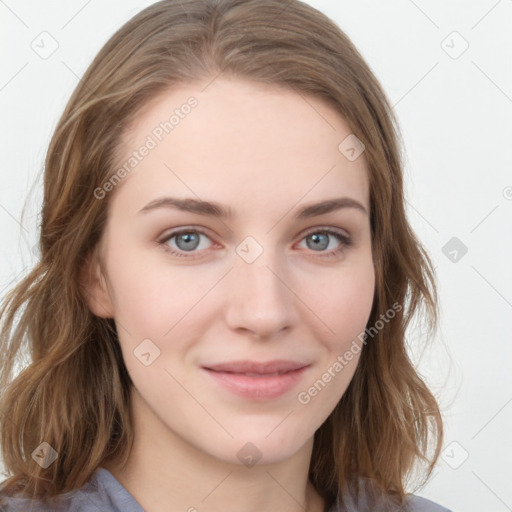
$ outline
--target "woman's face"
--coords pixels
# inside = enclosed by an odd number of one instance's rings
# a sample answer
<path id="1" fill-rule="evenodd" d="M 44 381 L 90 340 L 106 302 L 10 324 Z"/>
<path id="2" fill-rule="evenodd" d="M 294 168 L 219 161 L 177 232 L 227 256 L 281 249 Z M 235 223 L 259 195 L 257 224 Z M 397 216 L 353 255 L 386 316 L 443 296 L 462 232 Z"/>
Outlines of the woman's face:
<path id="1" fill-rule="evenodd" d="M 343 396 L 359 360 L 360 335 L 370 316 L 375 284 L 371 247 L 369 188 L 364 152 L 358 157 L 349 128 L 336 111 L 316 98 L 251 82 L 218 78 L 205 88 L 206 84 L 182 85 L 151 102 L 124 137 L 120 162 L 131 169 L 111 191 L 107 183 L 97 200 L 109 201 L 108 219 L 101 244 L 106 286 L 94 288 L 90 307 L 98 316 L 114 317 L 125 362 L 134 385 L 134 412 L 144 417 L 145 434 L 178 438 L 217 458 L 233 463 L 272 462 L 288 458 L 306 444 Z"/>

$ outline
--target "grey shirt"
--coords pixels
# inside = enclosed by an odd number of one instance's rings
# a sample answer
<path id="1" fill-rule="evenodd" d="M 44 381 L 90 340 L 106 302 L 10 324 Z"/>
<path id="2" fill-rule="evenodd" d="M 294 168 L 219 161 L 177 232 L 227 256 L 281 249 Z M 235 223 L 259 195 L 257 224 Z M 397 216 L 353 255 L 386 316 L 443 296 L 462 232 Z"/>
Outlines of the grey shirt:
<path id="1" fill-rule="evenodd" d="M 88 482 L 78 490 L 60 495 L 58 503 L 46 504 L 25 498 L 7 498 L 0 492 L 0 512 L 145 512 L 143 508 L 110 472 L 104 468 L 98 468 Z M 399 508 L 395 507 L 391 509 L 385 505 L 377 508 L 371 507 L 373 512 L 393 512 L 450 512 L 449 510 L 429 500 L 413 495 L 408 495 L 407 507 Z M 365 505 L 364 500 L 356 507 L 350 498 L 344 506 L 334 505 L 327 512 L 360 512 L 368 510 Z M 190 510 L 194 510 L 192 506 Z"/>

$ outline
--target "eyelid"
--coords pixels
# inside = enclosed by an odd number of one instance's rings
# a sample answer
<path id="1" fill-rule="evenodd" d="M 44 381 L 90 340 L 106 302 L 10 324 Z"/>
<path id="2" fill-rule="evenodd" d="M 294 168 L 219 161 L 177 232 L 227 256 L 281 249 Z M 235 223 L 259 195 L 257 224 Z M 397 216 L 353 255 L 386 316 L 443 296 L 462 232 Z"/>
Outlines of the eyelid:
<path id="1" fill-rule="evenodd" d="M 308 235 L 313 233 L 320 232 L 335 233 L 347 238 L 347 239 L 351 239 L 351 236 L 346 230 L 339 228 L 327 226 L 315 226 L 308 229 L 302 233 L 302 238 Z"/>
<path id="2" fill-rule="evenodd" d="M 302 233 L 299 242 L 301 242 L 308 236 L 314 233 L 326 233 L 338 239 L 340 243 L 339 247 L 332 249 L 329 251 L 309 251 L 310 253 L 322 258 L 335 258 L 354 245 L 354 241 L 351 235 L 344 229 L 327 226 L 315 226 Z"/>
<path id="3" fill-rule="evenodd" d="M 352 236 L 344 229 L 328 226 L 313 226 L 301 232 L 299 242 L 311 234 L 316 233 L 326 233 L 333 236 L 338 237 L 340 244 L 338 248 L 328 251 L 310 251 L 314 254 L 316 252 L 318 256 L 323 257 L 335 256 L 339 253 L 353 244 Z M 157 243 L 165 250 L 173 255 L 184 256 L 188 258 L 195 258 L 207 249 L 196 251 L 177 251 L 168 246 L 167 242 L 176 236 L 183 233 L 192 232 L 197 233 L 206 237 L 212 242 L 212 245 L 218 245 L 207 232 L 210 231 L 205 228 L 193 226 L 182 226 L 170 230 L 157 239 Z"/>
<path id="4" fill-rule="evenodd" d="M 208 233 L 206 229 L 193 226 L 180 226 L 182 227 L 175 228 L 165 232 L 165 233 L 156 240 L 157 244 L 162 247 L 165 251 L 169 252 L 174 255 L 185 256 L 189 258 L 193 258 L 202 252 L 206 251 L 206 249 L 201 251 L 192 251 L 188 253 L 185 251 L 181 251 L 179 252 L 172 248 L 167 245 L 167 242 L 173 238 L 181 234 L 191 232 L 197 233 L 204 236 L 209 239 L 212 243 L 212 245 L 218 245 L 212 238 Z"/>
<path id="5" fill-rule="evenodd" d="M 159 241 L 166 240 L 166 241 L 176 235 L 185 232 L 196 232 L 202 234 L 207 237 L 211 239 L 212 238 L 207 228 L 199 227 L 191 225 L 192 226 L 183 226 L 175 228 L 171 228 L 158 238 Z M 312 233 L 325 231 L 330 233 L 334 232 L 338 234 L 342 235 L 348 239 L 352 238 L 351 237 L 347 230 L 341 228 L 326 226 L 318 225 L 320 226 L 313 226 L 300 233 L 302 238 Z"/>

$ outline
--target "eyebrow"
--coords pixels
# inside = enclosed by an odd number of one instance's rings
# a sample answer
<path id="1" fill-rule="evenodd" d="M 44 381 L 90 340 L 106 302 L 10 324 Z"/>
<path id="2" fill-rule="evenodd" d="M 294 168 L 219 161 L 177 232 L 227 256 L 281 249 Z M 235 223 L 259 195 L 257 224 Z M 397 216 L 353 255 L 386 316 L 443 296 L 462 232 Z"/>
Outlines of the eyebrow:
<path id="1" fill-rule="evenodd" d="M 232 209 L 216 202 L 200 200 L 192 198 L 187 198 L 183 199 L 170 197 L 162 197 L 154 200 L 149 203 L 140 210 L 138 214 L 145 213 L 162 208 L 174 209 L 207 216 L 211 216 L 223 219 L 230 219 L 234 217 Z M 294 219 L 301 220 L 325 214 L 345 208 L 352 208 L 360 211 L 368 215 L 366 208 L 357 200 L 347 197 L 339 197 L 305 205 L 295 213 Z"/>

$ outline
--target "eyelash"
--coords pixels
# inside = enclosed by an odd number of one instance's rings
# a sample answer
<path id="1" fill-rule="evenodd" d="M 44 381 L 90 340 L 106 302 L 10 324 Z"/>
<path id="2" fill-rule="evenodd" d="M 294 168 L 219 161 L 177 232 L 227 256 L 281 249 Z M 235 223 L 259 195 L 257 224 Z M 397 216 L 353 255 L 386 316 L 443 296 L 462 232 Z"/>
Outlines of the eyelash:
<path id="1" fill-rule="evenodd" d="M 319 227 L 306 232 L 301 239 L 302 240 L 313 234 L 326 234 L 334 236 L 340 242 L 340 246 L 333 250 L 322 253 L 325 251 L 318 251 L 319 257 L 328 258 L 336 257 L 353 245 L 353 241 L 351 237 L 343 234 L 336 230 L 329 228 Z M 203 230 L 192 228 L 187 228 L 174 231 L 165 236 L 165 238 L 158 241 L 158 244 L 161 245 L 164 250 L 174 256 L 190 258 L 194 258 L 199 251 L 190 251 L 187 255 L 187 251 L 177 251 L 171 248 L 167 244 L 168 241 L 181 234 L 188 233 L 197 233 L 211 239 Z"/>

